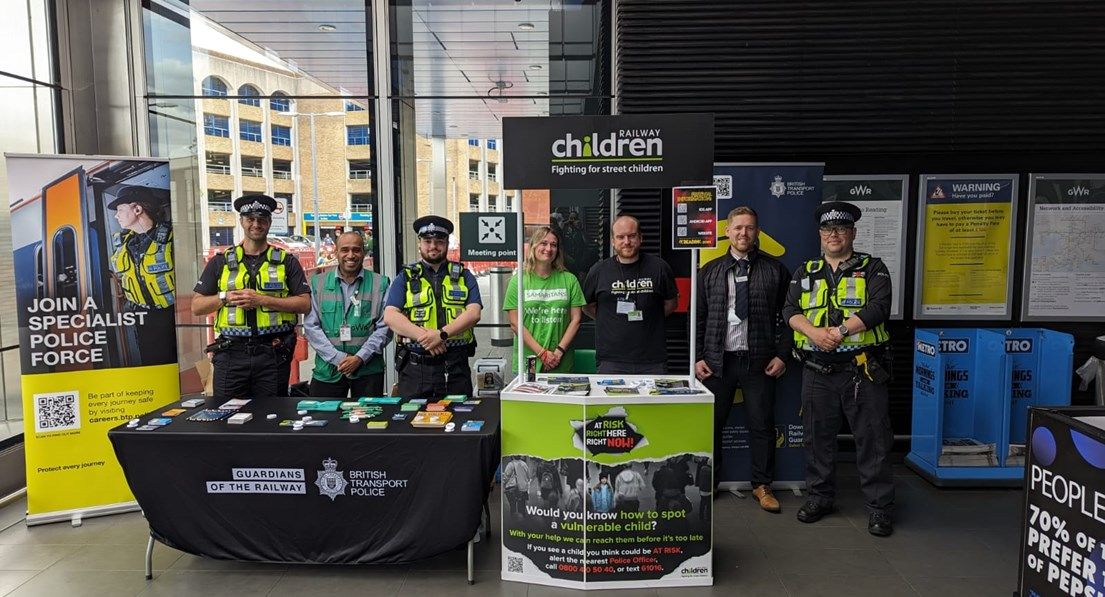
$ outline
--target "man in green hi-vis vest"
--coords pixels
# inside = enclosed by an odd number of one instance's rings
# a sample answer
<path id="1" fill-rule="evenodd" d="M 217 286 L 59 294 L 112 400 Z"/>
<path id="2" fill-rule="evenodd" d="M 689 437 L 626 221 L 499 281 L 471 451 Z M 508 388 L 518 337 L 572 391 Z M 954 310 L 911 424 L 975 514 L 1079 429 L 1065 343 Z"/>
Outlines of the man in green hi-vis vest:
<path id="1" fill-rule="evenodd" d="M 345 232 L 338 237 L 335 252 L 338 262 L 336 269 L 311 276 L 312 307 L 304 322 L 305 335 L 316 353 L 310 391 L 312 397 L 346 397 L 352 391 L 352 397 L 383 396 L 384 363 L 382 352 L 392 336 L 391 330 L 380 323 L 384 300 L 390 281 L 388 277 L 364 269 L 364 240 L 358 232 Z"/>

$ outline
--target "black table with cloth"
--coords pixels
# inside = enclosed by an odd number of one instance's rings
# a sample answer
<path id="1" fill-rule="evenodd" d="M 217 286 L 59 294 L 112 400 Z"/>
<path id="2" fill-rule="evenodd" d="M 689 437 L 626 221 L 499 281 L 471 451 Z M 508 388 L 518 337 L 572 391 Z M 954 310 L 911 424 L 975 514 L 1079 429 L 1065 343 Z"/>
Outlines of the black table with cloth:
<path id="1" fill-rule="evenodd" d="M 464 546 L 476 534 L 499 459 L 499 400 L 483 400 L 471 413 L 454 412 L 455 430 L 413 428 L 408 421 L 391 421 L 399 405 L 381 405 L 383 414 L 372 420 L 389 420 L 387 430 L 367 430 L 365 419 L 356 424 L 340 419 L 340 412 L 309 412 L 312 418 L 330 420 L 326 427 L 307 427 L 298 431 L 278 425 L 283 419 L 299 419 L 295 398 L 254 399 L 241 412 L 250 412 L 254 419 L 244 424 L 189 421 L 188 417 L 204 408 L 215 408 L 225 400 L 208 399 L 205 407 L 191 408 L 160 429 L 145 431 L 119 426 L 108 434 L 131 489 L 150 526 L 151 538 L 184 552 L 212 558 L 250 561 L 340 564 L 401 563 L 423 559 Z M 484 420 L 481 431 L 461 432 L 465 420 Z M 142 424 L 179 405 L 178 401 L 140 418 Z M 221 493 L 246 489 L 275 493 Z"/>

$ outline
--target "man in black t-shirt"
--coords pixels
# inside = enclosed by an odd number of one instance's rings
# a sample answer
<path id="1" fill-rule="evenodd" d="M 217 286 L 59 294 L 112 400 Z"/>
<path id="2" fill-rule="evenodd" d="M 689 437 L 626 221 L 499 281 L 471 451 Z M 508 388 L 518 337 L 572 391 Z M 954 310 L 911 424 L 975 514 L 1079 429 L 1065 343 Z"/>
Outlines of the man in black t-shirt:
<path id="1" fill-rule="evenodd" d="M 276 201 L 266 195 L 246 195 L 233 202 L 246 236 L 241 243 L 217 255 L 208 262 L 194 289 L 192 312 L 196 317 L 215 313 L 216 343 L 210 347 L 214 369 L 213 395 L 222 398 L 287 396 L 292 351 L 296 341 L 295 327 L 299 314 L 311 311 L 310 288 L 303 270 L 295 256 L 268 244 L 267 237 Z"/>
<path id="2" fill-rule="evenodd" d="M 672 270 L 666 262 L 655 256 L 640 253 L 641 237 L 639 221 L 634 216 L 622 215 L 617 218 L 610 229 L 615 256 L 596 263 L 589 271 L 583 285 L 583 291 L 586 302 L 583 311 L 596 320 L 596 348 L 597 372 L 603 374 L 664 374 L 667 359 L 664 318 L 675 310 L 678 300 L 678 292 Z"/>

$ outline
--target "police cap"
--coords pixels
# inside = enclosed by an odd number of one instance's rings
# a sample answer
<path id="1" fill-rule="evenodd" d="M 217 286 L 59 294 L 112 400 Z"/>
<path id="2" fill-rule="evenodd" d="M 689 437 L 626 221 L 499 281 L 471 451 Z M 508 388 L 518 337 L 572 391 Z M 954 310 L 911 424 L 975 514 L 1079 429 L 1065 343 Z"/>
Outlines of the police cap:
<path id="1" fill-rule="evenodd" d="M 114 210 L 121 204 L 128 204 L 138 202 L 148 204 L 155 208 L 160 208 L 169 204 L 170 196 L 168 189 L 157 188 L 138 185 L 124 185 L 115 192 L 115 198 L 107 204 L 107 208 Z"/>
<path id="2" fill-rule="evenodd" d="M 419 237 L 430 237 L 446 239 L 454 230 L 454 226 L 451 221 L 443 217 L 435 215 L 428 215 L 416 219 L 413 224 L 413 229 Z"/>
<path id="3" fill-rule="evenodd" d="M 271 217 L 272 212 L 276 210 L 277 204 L 275 199 L 263 194 L 251 194 L 240 197 L 234 201 L 233 206 L 236 211 L 242 216 L 254 216 Z"/>
<path id="4" fill-rule="evenodd" d="M 859 208 L 850 203 L 839 201 L 834 201 L 821 204 L 815 211 L 815 216 L 819 226 L 830 225 L 841 225 L 854 226 L 855 222 L 859 220 L 862 212 Z"/>

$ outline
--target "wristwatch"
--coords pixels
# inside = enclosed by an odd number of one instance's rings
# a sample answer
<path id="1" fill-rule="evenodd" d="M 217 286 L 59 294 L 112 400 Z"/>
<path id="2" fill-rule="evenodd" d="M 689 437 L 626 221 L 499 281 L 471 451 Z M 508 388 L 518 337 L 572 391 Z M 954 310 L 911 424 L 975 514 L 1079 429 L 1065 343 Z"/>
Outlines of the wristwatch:
<path id="1" fill-rule="evenodd" d="M 227 292 L 225 291 L 220 291 L 218 294 L 218 297 L 224 306 L 227 304 Z"/>
<path id="2" fill-rule="evenodd" d="M 449 337 L 449 336 L 448 332 L 441 328 L 440 333 L 440 337 L 442 341 L 446 341 Z"/>
<path id="3" fill-rule="evenodd" d="M 842 323 L 837 329 L 840 333 L 842 337 L 846 337 L 850 335 L 849 329 L 848 328 L 846 324 Z"/>

